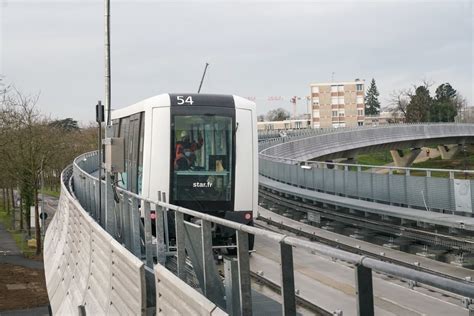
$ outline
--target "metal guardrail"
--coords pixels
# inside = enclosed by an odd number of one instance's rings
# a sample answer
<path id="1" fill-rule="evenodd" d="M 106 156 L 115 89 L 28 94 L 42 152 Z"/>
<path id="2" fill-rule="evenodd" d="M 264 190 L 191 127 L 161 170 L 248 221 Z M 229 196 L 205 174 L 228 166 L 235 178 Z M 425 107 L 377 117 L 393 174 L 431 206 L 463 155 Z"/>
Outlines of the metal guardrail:
<path id="1" fill-rule="evenodd" d="M 378 125 L 348 127 L 328 128 L 315 128 L 293 129 L 264 130 L 258 130 L 258 136 L 259 140 L 264 141 L 282 137 L 283 134 L 294 139 L 302 136 L 304 137 L 325 134 L 352 131 L 356 131 L 372 129 L 377 129 L 377 130 L 390 128 L 395 127 L 405 127 L 421 125 L 428 126 L 434 126 L 451 125 L 455 123 L 432 123 L 427 122 L 425 123 L 401 123 Z M 457 123 L 455 124 L 469 124 L 467 123 Z"/>
<path id="2" fill-rule="evenodd" d="M 383 128 L 359 128 L 343 129 L 331 132 L 327 131 L 317 132 L 309 136 L 308 135 L 292 137 L 282 137 L 279 144 L 267 148 L 261 151 L 261 153 L 274 156 L 297 159 L 307 160 L 314 159 L 318 157 L 344 157 L 344 155 L 355 154 L 358 150 L 376 146 L 394 148 L 408 144 L 412 147 L 419 147 L 424 144 L 436 143 L 453 144 L 463 143 L 467 140 L 474 141 L 474 124 L 461 124 L 444 123 L 440 124 L 389 125 Z"/>
<path id="3" fill-rule="evenodd" d="M 221 225 L 236 231 L 237 241 L 237 266 L 238 282 L 236 289 L 239 300 L 240 313 L 244 315 L 252 315 L 252 305 L 248 243 L 248 234 L 267 238 L 279 245 L 280 250 L 283 315 L 294 315 L 296 308 L 293 257 L 293 247 L 301 248 L 350 263 L 355 265 L 355 278 L 357 298 L 357 308 L 360 315 L 374 315 L 374 304 L 372 282 L 372 270 L 425 284 L 470 298 L 474 298 L 474 284 L 470 282 L 445 279 L 435 275 L 373 259 L 293 237 L 241 224 L 167 203 L 159 199 L 146 198 L 121 189 L 116 189 L 121 198 L 114 211 L 117 220 L 131 225 L 115 225 L 121 228 L 111 234 L 118 239 L 150 268 L 154 266 L 154 256 L 160 264 L 166 261 L 166 256 L 177 256 L 177 275 L 180 279 L 185 280 L 186 251 L 200 260 L 193 262 L 194 268 L 200 270 L 205 282 L 200 284 L 203 294 L 217 305 L 222 306 L 220 289 L 212 282 L 214 265 L 212 257 L 212 241 L 211 234 L 212 224 Z M 93 168 L 93 152 L 79 157 L 74 161 L 74 189 L 80 202 L 94 217 L 94 210 L 98 209 L 97 200 L 94 200 L 94 189 L 98 184 L 98 180 L 89 174 Z M 166 217 L 175 217 L 176 243 L 171 245 L 165 236 L 158 233 L 156 243 L 151 234 L 152 220 L 156 226 L 158 231 L 165 231 Z M 143 219 L 143 230 L 133 231 L 130 227 L 141 225 Z M 144 247 L 137 247 L 135 242 L 137 235 Z M 200 247 L 190 244 L 190 240 L 201 241 Z M 134 212 L 138 213 L 139 204 L 143 217 L 137 216 Z M 194 230 L 194 238 L 189 238 L 190 230 Z M 152 210 L 156 210 L 156 218 L 152 219 Z M 92 200 L 97 205 L 90 205 Z M 160 198 L 164 195 L 157 193 Z"/>
<path id="4" fill-rule="evenodd" d="M 78 308 L 90 315 L 123 314 L 137 315 L 145 314 L 145 302 L 144 264 L 115 240 L 97 223 L 88 214 L 66 189 L 72 172 L 72 165 L 62 172 L 61 194 L 58 208 L 46 232 L 44 243 L 44 256 L 46 284 L 52 312 L 58 315 L 77 315 Z"/>
<path id="5" fill-rule="evenodd" d="M 474 181 L 461 179 L 473 174 L 474 170 L 453 170 L 426 168 L 413 168 L 389 166 L 382 166 L 316 161 L 291 158 L 295 156 L 306 156 L 305 151 L 314 152 L 314 146 L 318 146 L 321 154 L 347 150 L 351 147 L 356 148 L 360 147 L 362 143 L 355 143 L 351 145 L 352 140 L 347 140 L 345 145 L 339 148 L 330 142 L 327 146 L 323 143 L 330 138 L 318 139 L 317 135 L 342 134 L 349 132 L 373 130 L 380 131 L 384 129 L 391 131 L 398 127 L 405 129 L 409 126 L 416 129 L 426 137 L 430 135 L 442 135 L 442 128 L 448 128 L 451 133 L 448 137 L 454 137 L 457 124 L 399 124 L 380 127 L 360 128 L 306 131 L 302 131 L 301 134 L 264 141 L 259 143 L 259 170 L 260 174 L 277 181 L 322 192 L 356 198 L 370 199 L 377 202 L 388 203 L 430 210 L 446 210 L 462 214 L 472 214 L 472 206 L 474 206 Z M 388 134 L 372 140 L 374 144 L 392 141 L 392 135 Z M 474 124 L 459 124 L 463 128 L 460 137 L 474 128 Z M 404 131 L 396 137 L 398 141 L 404 137 L 421 137 L 410 136 L 410 132 Z M 447 178 L 433 177 L 433 173 L 445 173 Z M 375 171 L 384 169 L 388 172 L 385 175 Z M 320 140 L 323 144 L 314 145 Z M 439 127 L 440 131 L 434 132 Z M 474 138 L 474 132 L 470 137 Z"/>

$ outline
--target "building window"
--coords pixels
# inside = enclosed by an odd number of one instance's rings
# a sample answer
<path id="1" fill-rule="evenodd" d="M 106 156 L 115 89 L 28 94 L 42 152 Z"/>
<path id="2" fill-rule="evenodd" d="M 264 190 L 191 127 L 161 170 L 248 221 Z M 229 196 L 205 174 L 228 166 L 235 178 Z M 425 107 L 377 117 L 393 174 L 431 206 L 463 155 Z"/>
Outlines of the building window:
<path id="1" fill-rule="evenodd" d="M 313 113 L 313 117 L 319 117 L 320 115 L 320 114 L 319 110 L 314 110 Z"/>
<path id="2" fill-rule="evenodd" d="M 364 116 L 364 110 L 362 109 L 358 109 L 358 116 Z"/>
<path id="3" fill-rule="evenodd" d="M 302 122 L 298 121 L 299 122 L 295 122 L 295 126 L 297 129 L 302 128 Z"/>
<path id="4" fill-rule="evenodd" d="M 338 115 L 338 111 L 336 110 L 334 111 L 332 111 L 332 117 L 337 117 Z"/>
<path id="5" fill-rule="evenodd" d="M 338 86 L 336 85 L 332 85 L 331 88 L 331 92 L 337 92 L 338 90 Z"/>
<path id="6" fill-rule="evenodd" d="M 332 105 L 336 105 L 339 104 L 339 98 L 336 96 L 332 96 L 331 99 L 331 103 Z"/>
<path id="7" fill-rule="evenodd" d="M 319 93 L 319 87 L 317 86 L 313 86 L 312 89 L 312 93 Z"/>
<path id="8" fill-rule="evenodd" d="M 345 115 L 345 113 L 343 112 L 339 112 L 339 117 L 344 117 Z"/>
<path id="9" fill-rule="evenodd" d="M 314 97 L 312 101 L 313 103 L 313 105 L 319 105 L 319 97 Z"/>
<path id="10" fill-rule="evenodd" d="M 356 84 L 356 90 L 359 91 L 363 91 L 363 84 Z"/>
<path id="11" fill-rule="evenodd" d="M 339 98 L 338 96 L 338 104 L 343 105 L 345 104 L 345 101 L 344 96 L 340 96 Z"/>
<path id="12" fill-rule="evenodd" d="M 363 122 L 358 122 L 358 126 L 363 126 Z"/>
<path id="13" fill-rule="evenodd" d="M 364 104 L 364 97 L 362 96 L 357 96 L 356 102 L 358 103 L 356 104 Z"/>
<path id="14" fill-rule="evenodd" d="M 340 92 L 344 92 L 344 86 L 343 85 L 339 85 L 337 88 L 337 91 Z"/>

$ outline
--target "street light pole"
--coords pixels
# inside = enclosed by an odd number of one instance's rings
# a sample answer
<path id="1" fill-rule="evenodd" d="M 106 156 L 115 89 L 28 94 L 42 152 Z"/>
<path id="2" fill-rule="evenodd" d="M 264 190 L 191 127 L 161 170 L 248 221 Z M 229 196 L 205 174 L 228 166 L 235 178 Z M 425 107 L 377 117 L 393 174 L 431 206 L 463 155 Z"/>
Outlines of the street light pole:
<path id="1" fill-rule="evenodd" d="M 105 0 L 105 50 L 105 100 L 105 109 L 107 117 L 106 121 L 105 136 L 106 139 L 113 137 L 113 133 L 111 121 L 111 69 L 110 46 L 110 0 Z M 104 227 L 111 235 L 115 235 L 113 228 L 113 224 L 114 218 L 112 212 L 114 206 L 112 182 L 112 177 L 111 172 L 105 171 L 105 206 L 103 222 Z"/>

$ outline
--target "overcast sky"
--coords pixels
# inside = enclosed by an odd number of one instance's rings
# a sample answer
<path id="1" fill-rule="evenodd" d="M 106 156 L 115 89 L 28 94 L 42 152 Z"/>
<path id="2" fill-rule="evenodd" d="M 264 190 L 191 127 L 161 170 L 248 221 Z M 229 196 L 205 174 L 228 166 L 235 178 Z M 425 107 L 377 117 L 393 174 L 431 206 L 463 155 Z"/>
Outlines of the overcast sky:
<path id="1" fill-rule="evenodd" d="M 348 81 L 357 78 L 377 81 L 382 105 L 387 105 L 392 90 L 407 88 L 426 79 L 439 84 L 448 82 L 473 105 L 473 1 L 330 1 L 279 1 L 240 2 L 220 1 L 112 1 L 112 108 L 120 108 L 156 94 L 171 92 L 197 92 L 205 62 L 211 63 L 201 92 L 235 94 L 246 97 L 256 97 L 258 112 L 262 114 L 275 107 L 282 106 L 290 110 L 289 97 L 309 95 L 309 83 L 336 81 Z M 83 122 L 94 120 L 94 106 L 99 99 L 104 100 L 103 25 L 103 1 L 26 1 L 0 0 L 0 74 L 26 93 L 41 93 L 38 107 L 42 112 L 55 118 L 72 117 Z M 283 102 L 267 101 L 270 96 L 282 96 Z M 299 114 L 305 109 L 304 101 L 300 101 Z"/>

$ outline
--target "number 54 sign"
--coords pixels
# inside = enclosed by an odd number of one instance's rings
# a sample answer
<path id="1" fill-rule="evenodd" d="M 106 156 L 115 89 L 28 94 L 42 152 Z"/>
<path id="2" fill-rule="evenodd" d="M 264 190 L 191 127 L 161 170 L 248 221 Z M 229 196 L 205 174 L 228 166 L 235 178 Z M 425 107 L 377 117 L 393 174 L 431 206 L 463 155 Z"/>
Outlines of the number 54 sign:
<path id="1" fill-rule="evenodd" d="M 182 105 L 187 104 L 192 105 L 194 102 L 192 98 L 192 96 L 176 96 L 177 102 L 178 105 Z"/>

